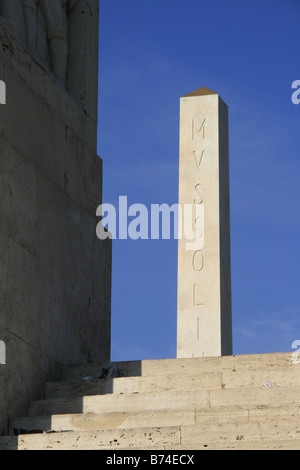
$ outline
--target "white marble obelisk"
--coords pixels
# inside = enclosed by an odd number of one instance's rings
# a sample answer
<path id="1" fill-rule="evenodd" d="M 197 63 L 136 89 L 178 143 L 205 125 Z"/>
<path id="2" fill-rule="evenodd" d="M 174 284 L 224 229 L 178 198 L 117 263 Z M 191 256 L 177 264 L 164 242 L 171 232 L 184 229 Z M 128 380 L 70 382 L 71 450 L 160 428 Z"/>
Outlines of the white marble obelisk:
<path id="1" fill-rule="evenodd" d="M 228 109 L 218 94 L 206 88 L 202 88 L 181 98 L 180 103 L 180 150 L 179 173 L 179 202 L 183 216 L 180 222 L 179 232 L 182 236 L 178 241 L 178 301 L 177 324 L 177 358 L 183 358 L 228 355 L 232 354 L 231 286 L 229 181 L 228 118 Z"/>

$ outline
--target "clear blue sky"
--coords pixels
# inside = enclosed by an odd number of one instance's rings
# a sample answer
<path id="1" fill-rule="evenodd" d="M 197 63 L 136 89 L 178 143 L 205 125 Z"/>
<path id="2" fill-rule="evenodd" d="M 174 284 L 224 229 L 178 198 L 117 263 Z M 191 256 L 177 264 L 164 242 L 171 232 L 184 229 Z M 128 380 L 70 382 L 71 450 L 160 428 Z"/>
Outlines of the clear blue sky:
<path id="1" fill-rule="evenodd" d="M 234 354 L 292 351 L 291 343 L 300 337 L 300 225 L 299 221 L 300 185 L 300 106 L 292 103 L 292 82 L 300 79 L 300 0 L 100 0 L 99 126 L 98 151 L 104 162 L 104 202 L 117 204 L 119 195 L 127 195 L 129 204 L 177 203 L 178 199 L 179 125 L 179 100 L 181 96 L 205 86 L 220 94 L 229 107 L 230 139 L 231 229 L 233 328 Z M 112 360 L 169 358 L 176 355 L 177 240 L 115 240 L 113 244 L 112 340 Z"/>

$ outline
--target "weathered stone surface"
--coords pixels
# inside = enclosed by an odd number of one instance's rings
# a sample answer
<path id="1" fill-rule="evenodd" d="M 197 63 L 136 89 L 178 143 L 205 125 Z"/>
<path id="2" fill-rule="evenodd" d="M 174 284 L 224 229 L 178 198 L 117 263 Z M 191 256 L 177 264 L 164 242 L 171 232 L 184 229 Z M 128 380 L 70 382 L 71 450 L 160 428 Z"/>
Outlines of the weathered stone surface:
<path id="1" fill-rule="evenodd" d="M 58 82 L 63 90 L 66 87 L 73 97 L 81 103 L 96 122 L 97 108 L 97 64 L 98 42 L 98 0 L 54 0 L 50 2 L 46 0 L 0 0 L 0 19 L 1 23 L 12 37 L 24 48 L 46 73 Z"/>
<path id="2" fill-rule="evenodd" d="M 289 369 L 283 372 L 282 368 L 278 367 L 274 368 L 262 367 L 261 370 L 250 372 L 246 370 L 234 371 L 205 372 L 201 371 L 196 372 L 192 375 L 177 373 L 168 373 L 164 376 L 157 375 L 137 377 L 123 377 L 111 379 L 92 379 L 91 375 L 88 380 L 68 381 L 47 383 L 45 387 L 45 397 L 48 399 L 63 397 L 67 398 L 76 397 L 83 395 L 102 395 L 108 393 L 131 393 L 156 392 L 170 390 L 177 391 L 207 389 L 246 389 L 250 387 L 261 387 L 265 388 L 300 385 L 300 374 L 296 373 L 296 369 Z"/>
<path id="3" fill-rule="evenodd" d="M 29 416 L 36 416 L 46 414 L 62 414 L 64 409 L 68 413 L 102 413 L 110 411 L 140 411 L 145 410 L 182 409 L 183 397 L 176 391 L 165 391 L 161 392 L 147 392 L 140 394 L 111 394 L 79 397 L 71 399 L 60 399 L 33 401 L 30 405 Z M 206 390 L 195 390 L 186 392 L 186 405 L 189 409 L 198 406 L 207 406 L 209 402 L 209 392 Z"/>
<path id="4" fill-rule="evenodd" d="M 45 390 L 45 398 L 50 399 L 60 397 L 64 397 L 69 398 L 79 396 L 83 394 L 88 395 L 101 395 L 112 392 L 115 393 L 133 393 L 156 392 L 171 390 L 175 391 L 207 389 L 212 388 L 221 388 L 221 374 L 212 372 L 195 376 L 173 375 L 150 377 L 125 377 L 110 379 L 80 381 L 76 382 L 63 382 L 47 383 Z"/>
<path id="5" fill-rule="evenodd" d="M 78 136 L 71 128 L 67 128 L 67 144 L 65 162 L 65 189 L 68 195 L 84 208 L 91 216 L 95 216 L 98 205 L 102 203 L 102 161 Z"/>
<path id="6" fill-rule="evenodd" d="M 9 439 L 3 438 L 10 450 L 27 450 L 31 449 L 40 450 L 80 450 L 84 448 L 86 450 L 99 450 L 116 449 L 124 447 L 128 448 L 139 447 L 145 445 L 150 448 L 155 447 L 175 445 L 180 445 L 180 430 L 178 426 L 163 428 L 141 428 L 137 430 L 128 429 L 116 430 L 92 431 L 94 432 L 85 431 L 77 433 L 45 434 L 44 439 L 40 439 L 40 435 L 23 435 L 16 439 L 13 438 Z M 0 451 L 1 449 L 1 441 L 0 439 Z"/>
<path id="7" fill-rule="evenodd" d="M 73 9 L 70 24 L 70 66 L 78 83 L 73 86 L 67 74 L 66 80 L 68 91 L 28 44 L 28 31 L 20 30 L 14 33 L 10 16 L 0 19 L 0 50 L 1 80 L 6 81 L 6 104 L 0 108 L 0 339 L 6 343 L 7 364 L 0 367 L 0 435 L 7 430 L 7 418 L 26 411 L 30 400 L 43 398 L 45 380 L 59 380 L 63 363 L 71 363 L 110 360 L 111 240 L 101 241 L 96 236 L 96 208 L 102 201 L 102 161 L 96 153 L 97 144 L 98 22 L 98 0 L 77 1 L 82 10 Z M 74 68 L 75 52 L 77 45 L 84 52 L 78 59 L 79 71 Z M 0 2 L 0 16 L 2 4 L 16 6 L 19 2 Z M 14 16 L 13 21 L 20 21 L 20 17 Z"/>
<path id="8" fill-rule="evenodd" d="M 116 364 L 121 370 L 132 371 L 133 376 L 119 377 L 113 379 L 83 380 L 76 382 L 49 383 L 45 389 L 48 399 L 32 402 L 28 417 L 14 419 L 11 423 L 11 432 L 17 432 L 20 436 L 0 439 L 0 448 L 6 450 L 10 449 L 55 450 L 59 449 L 84 450 L 92 449 L 133 450 L 202 450 L 291 449 L 300 449 L 299 366 L 293 363 L 291 353 L 281 354 L 249 355 L 230 357 L 144 361 L 140 366 L 141 376 L 137 376 L 137 361 Z M 262 377 L 271 377 L 276 373 L 278 383 L 260 383 Z M 219 381 L 223 373 L 227 379 L 228 389 Z M 206 370 L 214 364 L 215 372 Z M 91 368 L 86 365 L 85 372 L 90 372 Z M 89 397 L 91 390 L 98 394 Z M 38 432 L 33 436 L 24 433 Z M 83 364 L 79 371 L 84 372 Z"/>
<path id="9" fill-rule="evenodd" d="M 75 431 L 81 431 L 105 429 L 124 429 L 140 427 L 160 427 L 190 425 L 195 424 L 195 410 L 144 410 L 143 413 L 134 412 L 116 412 L 96 414 L 97 413 L 81 414 L 70 414 L 62 415 L 44 416 L 21 418 L 15 418 L 11 423 L 11 435 L 16 430 L 30 431 L 35 429 L 40 430 L 45 432 L 50 430 L 59 431 L 68 431 L 71 429 Z"/>
<path id="10" fill-rule="evenodd" d="M 27 115 L 30 110 L 30 100 L 32 100 L 32 111 L 37 108 L 42 109 L 45 114 L 49 116 L 49 109 L 53 114 L 50 119 L 55 115 L 58 125 L 61 121 L 67 126 L 72 128 L 76 133 L 85 143 L 89 147 L 96 153 L 97 139 L 97 86 L 93 85 L 89 90 L 89 95 L 93 112 L 90 113 L 88 107 L 78 103 L 65 89 L 57 85 L 55 81 L 30 53 L 26 51 L 22 45 L 10 35 L 6 28 L 6 23 L 2 21 L 0 16 L 0 39 L 2 46 L 1 53 L 2 71 L 2 75 L 1 79 L 6 83 L 7 103 L 16 103 L 11 112 L 13 113 L 24 107 L 25 115 L 30 121 L 37 125 L 36 130 L 39 130 L 39 122 L 34 115 Z M 20 90 L 24 90 L 25 83 L 32 85 L 25 96 L 21 95 L 17 89 L 15 93 L 21 101 L 16 102 L 15 96 L 13 92 L 13 88 L 9 85 L 11 81 L 20 87 Z M 9 112 L 1 105 L 0 110 L 1 135 L 3 131 L 3 122 L 4 112 Z M 17 116 L 18 120 L 25 118 Z M 19 127 L 15 126 L 16 130 L 20 131 Z M 18 133 L 15 137 L 18 143 Z M 41 103 L 36 103 L 38 98 Z M 84 59 L 88 60 L 86 56 Z"/>
<path id="11" fill-rule="evenodd" d="M 180 148 L 179 171 L 179 202 L 184 219 L 180 221 L 178 247 L 178 300 L 177 323 L 177 358 L 232 355 L 231 294 L 230 249 L 229 181 L 228 130 L 227 106 L 216 93 L 204 88 L 181 98 L 180 103 Z M 193 212 L 192 217 L 185 211 L 188 205 L 192 206 Z"/>
<path id="12" fill-rule="evenodd" d="M 166 359 L 119 362 L 117 363 L 125 372 L 127 376 L 163 376 L 166 372 L 169 374 L 186 375 L 195 375 L 207 372 L 233 372 L 248 371 L 267 369 L 271 371 L 275 368 L 280 368 L 284 375 L 286 371 L 291 370 L 298 374 L 297 369 L 292 361 L 292 352 L 288 353 L 281 353 L 261 354 L 230 356 L 197 358 Z M 93 364 L 77 364 L 65 366 L 63 372 L 63 380 L 80 380 L 86 375 L 95 375 L 100 369 L 102 365 L 98 362 Z"/>
<path id="13" fill-rule="evenodd" d="M 0 137 L 0 173 L 1 177 L 0 192 L 1 201 L 0 208 L 1 226 L 0 231 L 8 237 L 13 237 L 16 242 L 30 253 L 36 255 L 37 229 L 38 224 L 37 213 L 37 196 L 38 174 L 36 168 L 16 151 L 9 143 Z"/>

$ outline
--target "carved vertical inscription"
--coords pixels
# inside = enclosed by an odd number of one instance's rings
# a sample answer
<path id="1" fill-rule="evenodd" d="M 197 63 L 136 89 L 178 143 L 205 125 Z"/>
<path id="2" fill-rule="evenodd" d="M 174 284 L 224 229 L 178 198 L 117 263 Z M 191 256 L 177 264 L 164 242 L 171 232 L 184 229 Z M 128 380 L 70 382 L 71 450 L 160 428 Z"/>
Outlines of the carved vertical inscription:
<path id="1" fill-rule="evenodd" d="M 192 140 L 194 144 L 194 149 L 192 152 L 192 156 L 195 164 L 195 168 L 197 176 L 197 180 L 194 186 L 194 190 L 193 203 L 195 206 L 205 204 L 205 198 L 203 192 L 203 185 L 201 179 L 201 172 L 205 159 L 205 155 L 206 151 L 205 147 L 206 127 L 206 116 L 202 119 L 192 119 Z M 192 258 L 192 268 L 195 273 L 199 273 L 204 270 L 205 260 L 203 249 L 199 249 L 194 252 Z M 204 306 L 201 289 L 201 284 L 197 283 L 193 283 L 192 290 L 192 304 L 193 308 L 202 307 Z M 200 230 L 201 224 L 197 223 L 197 216 L 195 219 L 195 229 L 196 239 L 205 236 Z M 198 317 L 196 329 L 197 335 L 198 342 L 200 338 L 200 320 Z M 202 224 L 203 228 L 204 224 Z"/>
<path id="2" fill-rule="evenodd" d="M 228 122 L 227 107 L 218 94 L 204 87 L 180 98 L 179 182 L 179 205 L 184 208 L 184 236 L 178 241 L 178 264 L 177 357 L 191 357 L 218 356 L 232 353 L 230 268 L 229 206 L 228 149 Z"/>

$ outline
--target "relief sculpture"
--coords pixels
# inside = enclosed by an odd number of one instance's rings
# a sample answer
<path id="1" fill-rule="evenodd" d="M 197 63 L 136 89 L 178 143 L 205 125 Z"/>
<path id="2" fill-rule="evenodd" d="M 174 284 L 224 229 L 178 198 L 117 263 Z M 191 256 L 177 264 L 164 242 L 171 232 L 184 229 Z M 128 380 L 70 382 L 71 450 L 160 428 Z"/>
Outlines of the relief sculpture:
<path id="1" fill-rule="evenodd" d="M 28 48 L 31 52 L 35 52 L 41 60 L 48 63 L 56 77 L 63 83 L 65 83 L 67 70 L 68 54 L 68 13 L 76 4 L 78 0 L 0 0 L 0 14 L 10 25 L 17 35 Z"/>

